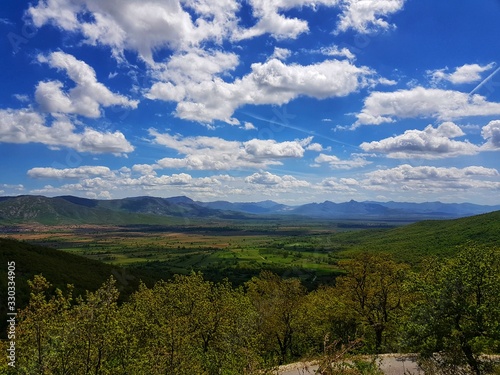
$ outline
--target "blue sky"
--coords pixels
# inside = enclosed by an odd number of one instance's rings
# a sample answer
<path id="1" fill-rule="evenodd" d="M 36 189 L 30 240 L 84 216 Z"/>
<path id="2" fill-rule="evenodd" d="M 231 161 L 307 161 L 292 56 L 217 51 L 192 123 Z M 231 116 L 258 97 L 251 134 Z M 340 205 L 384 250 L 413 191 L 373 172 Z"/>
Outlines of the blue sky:
<path id="1" fill-rule="evenodd" d="M 500 204 L 500 22 L 500 1 L 402 0 L 181 0 L 51 0 L 27 2 L 7 0 L 0 11 L 0 133 L 0 195 L 38 194 L 53 196 L 69 194 L 103 199 L 142 195 L 167 196 L 186 195 L 197 200 L 257 201 L 269 199 L 288 204 L 347 200 L 472 202 L 482 204 Z"/>

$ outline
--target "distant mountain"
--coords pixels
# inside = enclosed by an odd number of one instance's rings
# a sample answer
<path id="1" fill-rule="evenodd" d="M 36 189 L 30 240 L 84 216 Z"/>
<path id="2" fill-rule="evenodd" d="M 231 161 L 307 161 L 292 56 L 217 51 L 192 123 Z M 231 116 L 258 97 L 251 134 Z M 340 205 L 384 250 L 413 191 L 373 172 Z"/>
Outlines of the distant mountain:
<path id="1" fill-rule="evenodd" d="M 165 216 L 200 217 L 218 216 L 220 212 L 201 206 L 190 199 L 186 197 L 160 198 L 145 196 L 111 200 L 100 200 L 97 206 L 109 209 L 122 211 L 132 213 L 138 213 Z"/>
<path id="2" fill-rule="evenodd" d="M 427 214 L 433 216 L 447 216 L 460 217 L 477 215 L 498 210 L 500 210 L 500 206 L 487 206 L 468 203 L 453 203 L 431 202 L 416 203 L 406 202 L 395 202 L 392 201 L 381 204 L 386 207 L 406 213 L 420 214 L 421 215 Z M 375 202 L 366 202 L 369 203 L 377 203 Z"/>
<path id="3" fill-rule="evenodd" d="M 500 210 L 500 206 L 484 206 L 466 203 L 454 204 L 435 202 L 415 203 L 356 201 L 337 203 L 329 201 L 293 206 L 289 206 L 268 200 L 260 202 L 229 202 L 225 201 L 205 202 L 198 202 L 184 196 L 165 198 L 144 196 L 107 200 L 90 199 L 72 196 L 63 196 L 52 198 L 25 195 L 14 197 L 0 197 L 0 224 L 7 225 L 21 223 L 38 223 L 48 225 L 73 224 L 171 224 L 175 222 L 181 224 L 186 218 L 201 219 L 257 219 L 267 216 L 286 216 L 291 215 L 318 219 L 397 220 L 417 221 L 427 219 L 445 219 L 469 216 Z"/>
<path id="4" fill-rule="evenodd" d="M 259 202 L 240 202 L 235 203 L 224 201 L 206 202 L 196 202 L 203 206 L 208 208 L 220 210 L 235 211 L 247 213 L 252 214 L 269 214 L 284 213 L 291 209 L 292 207 L 281 204 L 275 202 L 270 200 Z"/>
<path id="5" fill-rule="evenodd" d="M 311 217 L 324 218 L 334 218 L 338 219 L 343 218 L 383 218 L 391 216 L 393 210 L 390 209 L 378 203 L 357 202 L 352 200 L 350 202 L 340 203 L 335 203 L 330 201 L 326 201 L 322 203 L 315 203 L 303 205 L 291 210 L 290 213 Z"/>
<path id="6" fill-rule="evenodd" d="M 134 224 L 169 224 L 169 220 L 164 217 L 156 215 L 149 215 L 138 213 L 129 213 L 105 207 L 108 203 L 100 204 L 107 201 L 92 200 L 74 197 L 61 197 L 51 198 L 40 196 L 32 196 L 26 195 L 24 196 L 10 197 L 4 200 L 0 200 L 0 223 L 4 225 L 34 223 L 46 225 L 91 224 L 113 224 L 117 225 Z"/>
<path id="7" fill-rule="evenodd" d="M 77 206 L 72 203 L 60 198 L 49 198 L 41 196 L 26 196 L 11 197 L 7 199 L 0 201 L 0 221 L 10 223 L 32 223 L 55 224 L 62 222 L 67 223 L 78 222 L 82 220 L 90 221 L 100 213 L 85 207 L 81 207 Z"/>

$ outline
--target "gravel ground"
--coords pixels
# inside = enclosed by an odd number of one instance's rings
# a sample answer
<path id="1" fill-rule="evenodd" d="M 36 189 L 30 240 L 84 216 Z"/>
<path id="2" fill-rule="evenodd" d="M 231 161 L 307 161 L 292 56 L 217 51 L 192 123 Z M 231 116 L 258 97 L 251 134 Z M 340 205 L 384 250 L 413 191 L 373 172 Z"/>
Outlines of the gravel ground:
<path id="1" fill-rule="evenodd" d="M 410 355 L 392 354 L 379 355 L 377 362 L 380 366 L 380 369 L 387 375 L 423 375 L 423 372 L 419 368 L 415 361 L 415 357 Z M 313 363 L 297 363 L 279 367 L 278 375 L 310 375 L 315 374 L 315 371 L 319 368 Z"/>

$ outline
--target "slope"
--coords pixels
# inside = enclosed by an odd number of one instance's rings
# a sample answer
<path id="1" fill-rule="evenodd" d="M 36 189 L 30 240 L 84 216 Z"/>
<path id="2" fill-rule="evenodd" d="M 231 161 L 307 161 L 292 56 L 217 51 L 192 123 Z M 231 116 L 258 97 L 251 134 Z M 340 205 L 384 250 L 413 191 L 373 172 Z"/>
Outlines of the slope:
<path id="1" fill-rule="evenodd" d="M 452 220 L 427 220 L 389 230 L 368 230 L 335 234 L 331 236 L 330 242 L 339 249 L 343 249 L 344 256 L 348 256 L 354 252 L 365 251 L 372 251 L 392 253 L 397 259 L 412 262 L 417 262 L 427 256 L 448 256 L 456 252 L 457 248 L 470 242 L 486 246 L 500 246 L 500 210 L 490 213 Z"/>
<path id="2" fill-rule="evenodd" d="M 21 224 L 36 223 L 46 225 L 77 224 L 108 224 L 115 225 L 138 224 L 171 224 L 173 219 L 149 214 L 123 212 L 105 208 L 93 206 L 91 200 L 80 199 L 80 203 L 75 203 L 63 198 L 49 198 L 41 196 L 18 196 L 0 201 L 0 224 L 8 225 L 13 224 Z"/>

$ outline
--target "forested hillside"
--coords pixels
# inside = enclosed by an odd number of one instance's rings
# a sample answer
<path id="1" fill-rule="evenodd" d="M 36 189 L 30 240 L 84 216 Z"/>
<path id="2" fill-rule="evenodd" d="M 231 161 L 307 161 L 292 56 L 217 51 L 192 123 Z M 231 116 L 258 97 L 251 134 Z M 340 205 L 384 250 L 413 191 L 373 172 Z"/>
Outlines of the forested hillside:
<path id="1" fill-rule="evenodd" d="M 362 251 L 377 252 L 384 251 L 392 254 L 399 260 L 417 263 L 425 256 L 450 256 L 456 252 L 457 247 L 468 242 L 478 243 L 487 246 L 495 246 L 500 244 L 500 210 L 490 213 L 464 218 L 449 220 L 428 220 L 388 230 L 368 230 L 335 234 L 330 238 L 330 242 L 352 253 Z"/>
<path id="2" fill-rule="evenodd" d="M 71 288 L 53 291 L 49 280 L 39 275 L 30 281 L 31 295 L 29 305 L 18 313 L 16 332 L 16 370 L 9 369 L 4 355 L 1 366 L 3 373 L 12 374 L 171 374 L 238 374 L 260 374 L 279 364 L 305 358 L 335 358 L 335 352 L 351 348 L 351 354 L 413 351 L 421 353 L 425 366 L 435 374 L 481 374 L 496 373 L 495 364 L 479 355 L 500 352 L 500 254 L 499 249 L 470 245 L 448 260 L 426 259 L 426 267 L 420 272 L 412 271 L 407 264 L 394 261 L 389 255 L 363 253 L 340 263 L 346 274 L 338 278 L 335 286 L 322 288 L 308 293 L 298 279 L 285 279 L 266 271 L 236 289 L 229 282 L 212 283 L 195 273 L 156 283 L 151 289 L 142 284 L 127 302 L 120 303 L 116 280 L 112 277 L 97 290 L 75 300 Z M 369 364 L 353 361 L 349 374 L 376 374 Z M 324 374 L 336 374 L 327 361 Z M 436 360 L 431 360 L 434 352 L 442 353 Z"/>

